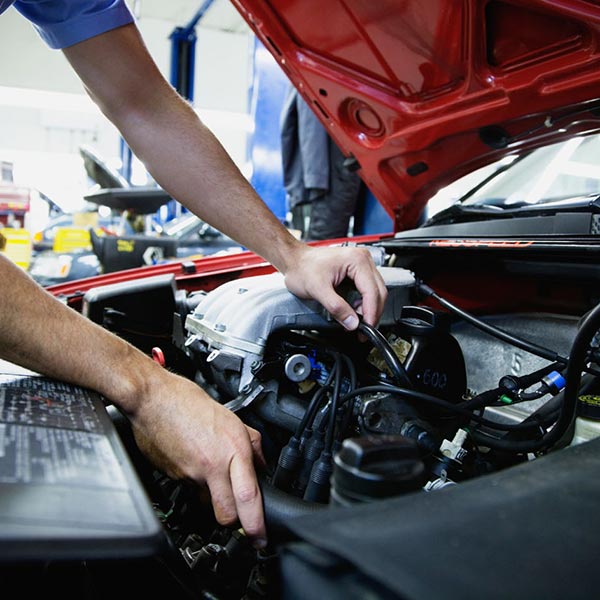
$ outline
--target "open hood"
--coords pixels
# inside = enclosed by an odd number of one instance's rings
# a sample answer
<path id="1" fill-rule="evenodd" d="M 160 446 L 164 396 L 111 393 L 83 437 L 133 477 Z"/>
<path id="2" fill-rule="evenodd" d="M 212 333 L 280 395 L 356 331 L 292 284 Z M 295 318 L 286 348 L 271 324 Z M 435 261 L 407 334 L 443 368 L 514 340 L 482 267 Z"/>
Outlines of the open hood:
<path id="1" fill-rule="evenodd" d="M 517 150 L 534 148 L 575 134 L 600 130 L 600 4 L 583 0 L 465 0 L 448 2 L 439 0 L 231 0 L 315 112 L 344 153 L 353 159 L 363 180 L 394 220 L 396 232 L 414 226 L 426 201 L 440 189 L 461 176 Z"/>

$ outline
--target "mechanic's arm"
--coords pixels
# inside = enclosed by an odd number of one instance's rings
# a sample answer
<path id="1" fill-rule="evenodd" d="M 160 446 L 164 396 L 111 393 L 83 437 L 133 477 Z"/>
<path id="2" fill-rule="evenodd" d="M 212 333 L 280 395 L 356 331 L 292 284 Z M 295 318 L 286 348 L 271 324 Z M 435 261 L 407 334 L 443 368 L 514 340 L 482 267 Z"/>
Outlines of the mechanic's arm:
<path id="1" fill-rule="evenodd" d="M 333 289 L 347 277 L 351 277 L 362 296 L 362 313 L 366 322 L 375 325 L 380 317 L 387 292 L 367 250 L 348 247 L 317 249 L 296 240 L 285 228 L 257 195 L 211 132 L 202 123 L 187 101 L 181 98 L 161 74 L 147 50 L 136 26 L 132 24 L 108 32 L 65 49 L 65 55 L 80 77 L 89 93 L 105 114 L 117 127 L 133 151 L 163 189 L 201 218 L 267 260 L 285 276 L 288 288 L 298 296 L 316 298 L 346 329 L 355 329 L 359 323 L 356 313 Z"/>
<path id="2" fill-rule="evenodd" d="M 213 400 L 194 383 L 170 372 L 134 347 L 64 304 L 38 285 L 20 268 L 0 253 L 0 358 L 54 378 L 96 390 L 126 413 L 130 420 L 139 446 L 155 464 L 173 478 L 208 485 L 216 518 L 222 525 L 232 525 L 239 521 L 250 538 L 259 546 L 266 537 L 261 497 L 254 468 L 254 460 L 264 465 L 260 442 L 260 434 L 242 423 L 236 415 Z"/>

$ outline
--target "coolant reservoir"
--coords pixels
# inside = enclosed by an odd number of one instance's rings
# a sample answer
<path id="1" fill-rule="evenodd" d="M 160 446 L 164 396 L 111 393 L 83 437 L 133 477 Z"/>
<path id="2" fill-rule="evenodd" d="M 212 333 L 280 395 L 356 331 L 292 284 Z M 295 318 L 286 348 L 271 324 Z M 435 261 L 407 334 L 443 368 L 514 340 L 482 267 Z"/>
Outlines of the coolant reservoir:
<path id="1" fill-rule="evenodd" d="M 574 434 L 570 445 L 574 445 L 585 442 L 600 436 L 600 395 L 591 394 L 579 396 L 578 401 L 577 417 L 575 423 Z"/>
<path id="2" fill-rule="evenodd" d="M 405 368 L 413 382 L 416 390 L 455 403 L 462 401 L 466 388 L 466 369 L 463 355 L 460 346 L 449 330 L 449 322 L 444 314 L 423 306 L 403 306 L 397 323 L 400 336 L 409 343 L 410 349 L 404 361 Z M 452 418 L 456 413 L 435 407 L 422 405 L 419 409 L 428 418 Z"/>

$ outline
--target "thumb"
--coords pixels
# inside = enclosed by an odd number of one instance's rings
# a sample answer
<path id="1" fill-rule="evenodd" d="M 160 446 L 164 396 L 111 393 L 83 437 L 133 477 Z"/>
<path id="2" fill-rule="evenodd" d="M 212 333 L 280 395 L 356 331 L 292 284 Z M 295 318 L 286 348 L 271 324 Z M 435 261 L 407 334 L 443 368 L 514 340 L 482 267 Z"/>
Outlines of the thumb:
<path id="1" fill-rule="evenodd" d="M 321 295 L 320 301 L 329 314 L 347 330 L 351 331 L 356 329 L 359 324 L 359 318 L 348 302 L 344 299 L 332 289 L 328 293 L 323 292 Z"/>

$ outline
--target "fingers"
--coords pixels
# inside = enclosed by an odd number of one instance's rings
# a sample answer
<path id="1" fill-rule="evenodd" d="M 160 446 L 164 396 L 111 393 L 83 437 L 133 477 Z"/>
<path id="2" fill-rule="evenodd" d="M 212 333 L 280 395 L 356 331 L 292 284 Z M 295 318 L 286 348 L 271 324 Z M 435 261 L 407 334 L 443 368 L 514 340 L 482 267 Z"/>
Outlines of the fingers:
<path id="1" fill-rule="evenodd" d="M 266 460 L 263 453 L 261 441 L 261 436 L 259 432 L 252 428 L 248 426 L 246 426 L 255 460 L 258 466 L 263 468 L 266 467 Z"/>
<path id="2" fill-rule="evenodd" d="M 356 313 L 348 303 L 330 286 L 329 288 L 323 288 L 320 295 L 319 300 L 323 306 L 330 314 L 338 322 L 347 330 L 353 330 L 357 328 L 359 323 L 359 319 Z"/>
<path id="3" fill-rule="evenodd" d="M 366 248 L 351 247 L 320 248 L 305 246 L 301 257 L 295 261 L 292 267 L 286 274 L 286 285 L 291 292 L 302 298 L 312 298 L 319 301 L 332 317 L 348 330 L 356 329 L 360 321 L 355 309 L 335 290 L 347 278 L 352 280 L 361 297 L 361 311 L 364 321 L 369 324 L 375 326 L 381 316 L 387 296 L 387 290 L 383 278 L 377 268 L 370 253 Z"/>
<path id="4" fill-rule="evenodd" d="M 230 467 L 230 473 L 236 510 L 241 524 L 246 534 L 253 542 L 256 547 L 264 547 L 266 543 L 266 531 L 264 521 L 262 498 L 252 463 L 242 459 L 238 454 L 233 460 Z"/>
<path id="5" fill-rule="evenodd" d="M 383 278 L 375 265 L 369 252 L 365 249 L 355 248 L 351 249 L 345 248 L 334 258 L 342 268 L 334 267 L 331 272 L 330 281 L 320 286 L 317 297 L 332 316 L 348 330 L 353 330 L 358 327 L 359 319 L 353 307 L 337 293 L 333 287 L 340 277 L 340 271 L 344 276 L 353 280 L 355 286 L 361 297 L 360 305 L 360 312 L 365 322 L 372 325 L 376 325 L 383 311 L 388 292 Z"/>
<path id="6" fill-rule="evenodd" d="M 355 285 L 362 297 L 361 311 L 364 321 L 369 324 L 375 326 L 377 323 L 383 311 L 388 292 L 382 276 L 374 265 L 370 268 L 362 268 L 357 270 L 353 277 Z"/>
<path id="7" fill-rule="evenodd" d="M 207 484 L 210 491 L 211 501 L 216 519 L 222 526 L 232 526 L 236 524 L 237 518 L 236 505 L 230 479 L 221 473 L 207 480 Z"/>
<path id="8" fill-rule="evenodd" d="M 254 466 L 255 461 L 262 466 L 266 465 L 261 446 L 261 437 L 259 432 L 245 425 L 237 431 L 232 446 L 210 470 L 206 478 L 216 519 L 222 526 L 233 526 L 239 523 L 256 548 L 266 546 L 266 533 L 262 500 Z M 227 436 L 225 434 L 219 447 L 225 448 Z M 231 433 L 232 429 L 228 427 L 228 432 Z"/>
<path id="9" fill-rule="evenodd" d="M 212 505 L 217 521 L 224 526 L 234 526 L 239 521 L 244 531 L 255 547 L 261 548 L 266 545 L 266 532 L 262 502 L 262 498 L 252 462 L 242 452 L 232 457 L 228 473 L 224 477 L 222 470 L 207 482 L 210 492 Z"/>

